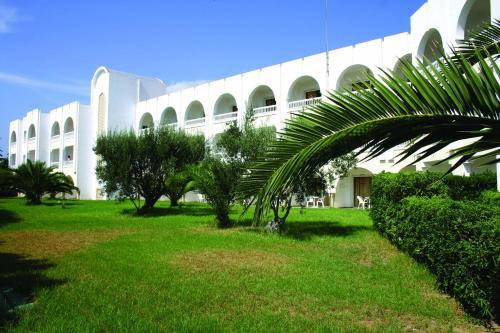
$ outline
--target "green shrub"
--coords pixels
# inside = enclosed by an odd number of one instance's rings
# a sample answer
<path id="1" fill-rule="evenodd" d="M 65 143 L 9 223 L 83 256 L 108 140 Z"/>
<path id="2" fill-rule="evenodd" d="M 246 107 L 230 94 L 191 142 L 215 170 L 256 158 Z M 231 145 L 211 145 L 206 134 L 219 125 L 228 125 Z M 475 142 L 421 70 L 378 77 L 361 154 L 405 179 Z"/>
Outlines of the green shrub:
<path id="1" fill-rule="evenodd" d="M 496 174 L 489 172 L 479 174 L 475 174 L 469 177 L 453 176 L 448 176 L 443 179 L 444 183 L 449 187 L 449 196 L 455 200 L 477 200 L 481 195 L 481 193 L 487 190 L 496 190 L 497 182 Z"/>
<path id="2" fill-rule="evenodd" d="M 429 268 L 436 276 L 439 287 L 459 300 L 468 313 L 482 319 L 500 318 L 499 312 L 500 302 L 500 216 L 499 211 L 500 195 L 496 192 L 483 190 L 495 188 L 492 174 L 477 175 L 470 177 L 448 176 L 443 178 L 441 174 L 425 172 L 426 173 L 407 173 L 393 174 L 383 173 L 374 177 L 372 183 L 372 209 L 370 213 L 376 229 L 398 247 Z M 461 199 L 465 201 L 457 201 L 452 199 Z"/>
<path id="3" fill-rule="evenodd" d="M 488 205 L 492 207 L 500 208 L 500 192 L 494 191 L 484 191 L 483 193 L 482 191 L 480 198 L 480 202 L 486 205 Z"/>
<path id="4" fill-rule="evenodd" d="M 386 230 L 393 242 L 401 249 L 426 266 L 436 275 L 438 286 L 443 290 L 457 299 L 468 313 L 482 319 L 500 318 L 500 265 L 500 218 L 497 210 L 471 201 L 467 202 L 454 201 L 448 198 L 423 198 L 411 197 L 402 201 L 394 217 L 397 221 L 390 230 Z"/>

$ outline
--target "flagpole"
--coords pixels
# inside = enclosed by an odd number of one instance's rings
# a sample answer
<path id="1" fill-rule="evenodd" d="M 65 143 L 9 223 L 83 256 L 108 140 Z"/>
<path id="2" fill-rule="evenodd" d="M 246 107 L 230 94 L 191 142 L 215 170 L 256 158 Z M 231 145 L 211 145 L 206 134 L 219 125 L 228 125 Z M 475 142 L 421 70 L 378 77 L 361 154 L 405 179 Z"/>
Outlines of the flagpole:
<path id="1" fill-rule="evenodd" d="M 325 36 L 326 56 L 326 75 L 327 79 L 326 88 L 329 89 L 330 77 L 330 69 L 329 48 L 329 44 L 328 23 L 328 0 L 325 0 Z"/>

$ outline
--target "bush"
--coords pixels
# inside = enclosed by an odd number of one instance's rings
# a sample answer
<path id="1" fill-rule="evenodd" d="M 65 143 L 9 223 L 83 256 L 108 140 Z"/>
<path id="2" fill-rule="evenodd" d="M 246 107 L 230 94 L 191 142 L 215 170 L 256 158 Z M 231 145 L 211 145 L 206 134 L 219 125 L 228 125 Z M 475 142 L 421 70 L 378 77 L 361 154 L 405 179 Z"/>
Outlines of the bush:
<path id="1" fill-rule="evenodd" d="M 475 174 L 469 177 L 453 176 L 448 176 L 443 179 L 444 183 L 449 187 L 449 196 L 455 200 L 477 200 L 481 195 L 481 193 L 487 190 L 496 190 L 497 182 L 496 174 L 489 172 L 479 174 Z"/>
<path id="2" fill-rule="evenodd" d="M 494 189 L 496 185 L 492 173 L 468 177 L 448 176 L 443 178 L 441 174 L 425 172 L 427 173 L 407 173 L 393 174 L 383 173 L 374 177 L 372 183 L 372 209 L 370 213 L 376 229 L 398 247 L 429 268 L 436 276 L 439 287 L 459 300 L 468 313 L 482 319 L 500 318 L 499 312 L 500 302 L 500 216 L 499 211 L 500 195 L 496 192 L 483 190 Z M 457 201 L 452 199 L 461 199 L 465 201 Z"/>
<path id="3" fill-rule="evenodd" d="M 420 262 L 427 266 L 432 273 L 436 275 L 438 286 L 458 300 L 467 312 L 481 319 L 499 318 L 500 302 L 500 219 L 496 210 L 471 201 L 467 202 L 454 201 L 448 198 L 423 198 L 411 197 L 403 201 L 394 217 L 398 222 L 392 225 L 391 229 L 385 231 L 394 244 Z"/>
<path id="4" fill-rule="evenodd" d="M 485 191 L 481 194 L 480 198 L 480 202 L 486 205 L 488 205 L 492 207 L 500 208 L 500 192 L 494 191 Z"/>

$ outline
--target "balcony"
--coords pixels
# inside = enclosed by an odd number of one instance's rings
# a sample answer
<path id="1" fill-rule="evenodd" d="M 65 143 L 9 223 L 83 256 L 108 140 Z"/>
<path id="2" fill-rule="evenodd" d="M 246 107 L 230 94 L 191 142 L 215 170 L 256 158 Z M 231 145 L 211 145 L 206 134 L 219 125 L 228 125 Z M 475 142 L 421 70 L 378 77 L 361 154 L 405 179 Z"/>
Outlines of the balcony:
<path id="1" fill-rule="evenodd" d="M 14 142 L 10 143 L 10 148 L 11 154 L 17 150 L 17 142 Z"/>
<path id="2" fill-rule="evenodd" d="M 199 127 L 204 125 L 205 123 L 205 117 L 201 118 L 200 118 L 188 120 L 185 121 L 185 127 L 188 128 Z"/>
<path id="3" fill-rule="evenodd" d="M 65 160 L 63 163 L 63 167 L 66 168 L 72 168 L 74 164 L 74 160 L 72 159 L 68 160 Z"/>
<path id="4" fill-rule="evenodd" d="M 60 145 L 60 141 L 61 137 L 60 135 L 55 135 L 51 137 L 51 142 L 50 140 L 51 146 L 56 146 Z"/>
<path id="5" fill-rule="evenodd" d="M 237 119 L 238 113 L 237 111 L 233 111 L 235 112 L 231 112 L 219 114 L 214 115 L 214 122 L 221 122 L 232 121 Z"/>
<path id="6" fill-rule="evenodd" d="M 73 140 L 74 138 L 74 131 L 72 131 L 64 133 L 64 138 L 65 142 L 67 140 Z"/>
<path id="7" fill-rule="evenodd" d="M 269 105 L 271 106 L 267 106 L 255 108 L 253 109 L 254 115 L 255 117 L 264 116 L 276 113 L 277 109 L 277 106 L 275 105 Z"/>
<path id="8" fill-rule="evenodd" d="M 50 166 L 55 168 L 59 168 L 60 164 L 60 162 L 58 161 L 52 161 L 50 164 Z"/>
<path id="9" fill-rule="evenodd" d="M 318 104 L 322 99 L 322 97 L 314 97 L 316 98 L 312 98 L 294 101 L 288 103 L 288 107 L 290 111 L 294 111 L 303 110 L 308 107 L 311 106 Z"/>

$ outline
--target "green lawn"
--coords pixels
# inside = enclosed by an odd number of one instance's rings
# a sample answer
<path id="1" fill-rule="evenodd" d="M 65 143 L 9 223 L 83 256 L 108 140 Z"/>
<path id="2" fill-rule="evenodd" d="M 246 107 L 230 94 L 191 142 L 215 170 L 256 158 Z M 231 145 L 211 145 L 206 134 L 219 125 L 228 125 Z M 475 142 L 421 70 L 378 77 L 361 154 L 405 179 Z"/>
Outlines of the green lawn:
<path id="1" fill-rule="evenodd" d="M 89 332 L 240 331 L 244 332 L 305 331 L 364 332 L 369 331 L 410 332 L 465 332 L 478 330 L 462 312 L 454 301 L 435 290 L 433 277 L 423 268 L 395 249 L 374 231 L 367 213 L 359 210 L 309 209 L 302 214 L 297 210 L 292 211 L 287 232 L 284 236 L 269 235 L 258 229 L 243 226 L 220 231 L 214 227 L 212 211 L 206 206 L 191 204 L 177 210 L 166 209 L 167 203 L 160 203 L 155 217 L 135 217 L 130 215 L 132 204 L 109 202 L 68 202 L 64 210 L 53 202 L 39 207 L 25 206 L 22 200 L 0 200 L 0 286 L 10 286 L 33 296 L 35 303 L 33 307 L 0 319 L 0 331 L 27 332 Z"/>

